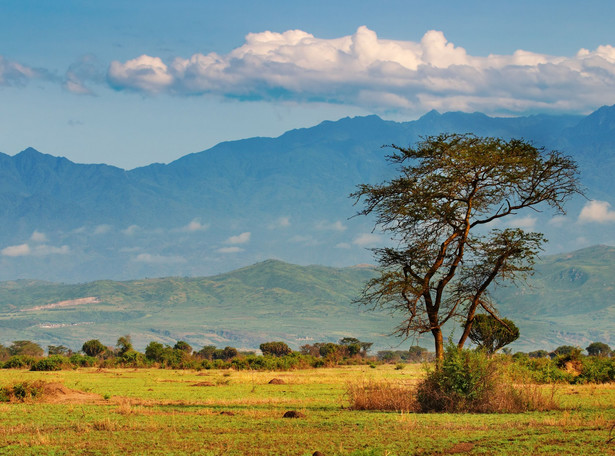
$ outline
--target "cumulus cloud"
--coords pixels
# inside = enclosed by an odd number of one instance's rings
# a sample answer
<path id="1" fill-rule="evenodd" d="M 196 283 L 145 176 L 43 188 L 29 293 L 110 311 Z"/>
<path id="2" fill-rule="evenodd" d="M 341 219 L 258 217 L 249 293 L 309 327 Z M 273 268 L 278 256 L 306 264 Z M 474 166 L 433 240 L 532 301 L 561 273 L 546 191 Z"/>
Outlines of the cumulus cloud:
<path id="1" fill-rule="evenodd" d="M 238 235 L 229 237 L 225 242 L 225 243 L 230 244 L 244 244 L 249 242 L 251 237 L 251 232 L 245 232 Z"/>
<path id="2" fill-rule="evenodd" d="M 610 209 L 611 205 L 608 202 L 596 200 L 591 200 L 583 208 L 578 218 L 579 222 L 585 223 L 588 222 L 593 222 L 602 223 L 615 222 L 615 211 Z"/>
<path id="3" fill-rule="evenodd" d="M 323 221 L 318 223 L 317 222 L 316 229 L 323 230 L 329 230 L 341 232 L 345 231 L 348 228 L 339 220 L 332 223 L 327 222 Z"/>
<path id="4" fill-rule="evenodd" d="M 375 234 L 371 233 L 362 233 L 357 236 L 352 242 L 353 244 L 361 247 L 365 247 L 372 246 L 377 244 L 382 243 L 381 237 Z"/>
<path id="5" fill-rule="evenodd" d="M 429 30 L 419 42 L 381 39 L 374 31 L 362 26 L 352 35 L 331 39 L 324 39 L 300 30 L 290 30 L 282 33 L 266 32 L 248 34 L 243 45 L 226 54 L 195 54 L 188 58 L 178 57 L 165 62 L 160 57 L 144 55 L 124 62 L 115 61 L 108 67 L 107 80 L 118 90 L 126 89 L 149 93 L 169 93 L 179 95 L 210 94 L 268 100 L 283 99 L 323 101 L 352 104 L 379 110 L 399 109 L 419 112 L 431 109 L 494 112 L 521 112 L 535 109 L 564 110 L 585 110 L 600 105 L 615 103 L 615 46 L 604 45 L 592 50 L 581 49 L 575 56 L 555 56 L 519 50 L 510 55 L 471 56 L 464 48 L 448 41 L 441 31 Z"/>
<path id="6" fill-rule="evenodd" d="M 20 245 L 9 246 L 1 250 L 0 253 L 4 256 L 10 257 L 33 256 L 44 256 L 56 254 L 66 254 L 70 253 L 70 248 L 66 245 L 58 247 L 45 244 L 40 244 L 32 246 L 27 243 L 19 244 Z"/>
<path id="7" fill-rule="evenodd" d="M 203 224 L 197 219 L 193 219 L 193 220 L 181 229 L 181 231 L 190 232 L 195 232 L 204 231 L 208 229 L 210 225 L 208 224 Z"/>
<path id="8" fill-rule="evenodd" d="M 183 263 L 187 260 L 180 256 L 168 256 L 157 254 L 143 253 L 138 255 L 134 259 L 134 261 L 143 263 L 152 264 L 170 264 Z"/>
<path id="9" fill-rule="evenodd" d="M 217 249 L 217 252 L 227 254 L 238 253 L 243 251 L 245 250 L 241 248 L 236 246 L 232 246 L 234 247 L 224 247 Z"/>
<path id="10" fill-rule="evenodd" d="M 30 239 L 32 242 L 46 242 L 47 240 L 47 236 L 43 233 L 36 230 L 35 230 L 31 236 Z"/>

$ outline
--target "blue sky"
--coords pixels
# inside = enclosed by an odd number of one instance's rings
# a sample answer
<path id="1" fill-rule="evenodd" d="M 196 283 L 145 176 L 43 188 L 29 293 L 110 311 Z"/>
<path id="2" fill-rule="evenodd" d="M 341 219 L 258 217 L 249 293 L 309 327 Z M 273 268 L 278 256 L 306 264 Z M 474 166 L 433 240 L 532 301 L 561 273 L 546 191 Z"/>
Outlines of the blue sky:
<path id="1" fill-rule="evenodd" d="M 323 120 L 374 113 L 393 120 L 412 120 L 432 109 L 480 111 L 493 115 L 515 115 L 539 113 L 588 113 L 602 105 L 615 103 L 615 38 L 612 26 L 615 2 L 529 1 L 503 2 L 481 1 L 314 1 L 306 2 L 270 1 L 121 1 L 53 1 L 7 0 L 0 2 L 0 151 L 12 155 L 29 146 L 82 163 L 103 162 L 129 168 L 156 162 L 167 162 L 226 140 L 257 136 L 276 136 L 289 129 L 313 125 Z"/>

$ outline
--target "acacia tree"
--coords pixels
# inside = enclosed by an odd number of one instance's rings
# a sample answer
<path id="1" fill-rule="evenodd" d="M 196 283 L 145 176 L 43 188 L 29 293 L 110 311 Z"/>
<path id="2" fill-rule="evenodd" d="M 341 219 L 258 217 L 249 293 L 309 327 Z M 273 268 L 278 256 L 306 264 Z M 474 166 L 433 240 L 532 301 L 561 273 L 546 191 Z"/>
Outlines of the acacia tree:
<path id="1" fill-rule="evenodd" d="M 488 293 L 488 286 L 507 280 L 514 282 L 531 273 L 535 258 L 544 240 L 541 234 L 515 229 L 490 229 L 494 222 L 528 208 L 538 210 L 544 204 L 563 214 L 563 204 L 568 197 L 580 192 L 577 167 L 572 159 L 555 151 L 548 152 L 522 140 L 479 137 L 469 134 L 444 134 L 423 139 L 415 148 L 403 148 L 393 145 L 394 153 L 386 158 L 400 170 L 398 177 L 378 185 L 361 184 L 351 196 L 365 205 L 357 215 L 374 215 L 377 227 L 391 236 L 393 246 L 373 249 L 380 267 L 380 275 L 368 282 L 358 301 L 376 307 L 388 308 L 403 313 L 403 320 L 395 331 L 402 336 L 432 332 L 437 359 L 443 359 L 442 325 L 456 317 L 464 322 L 464 329 L 458 344 L 461 348 L 467 340 L 476 311 L 480 308 L 497 319 L 497 313 Z"/>

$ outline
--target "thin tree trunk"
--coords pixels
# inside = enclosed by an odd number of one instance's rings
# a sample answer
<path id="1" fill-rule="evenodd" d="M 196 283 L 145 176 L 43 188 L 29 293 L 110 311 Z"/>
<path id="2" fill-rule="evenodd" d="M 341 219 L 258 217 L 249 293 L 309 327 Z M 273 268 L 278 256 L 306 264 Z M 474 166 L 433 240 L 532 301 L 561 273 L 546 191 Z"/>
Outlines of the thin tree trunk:
<path id="1" fill-rule="evenodd" d="M 435 328 L 431 330 L 434 337 L 435 347 L 436 360 L 438 364 L 443 360 L 444 356 L 444 348 L 442 332 L 440 328 Z"/>

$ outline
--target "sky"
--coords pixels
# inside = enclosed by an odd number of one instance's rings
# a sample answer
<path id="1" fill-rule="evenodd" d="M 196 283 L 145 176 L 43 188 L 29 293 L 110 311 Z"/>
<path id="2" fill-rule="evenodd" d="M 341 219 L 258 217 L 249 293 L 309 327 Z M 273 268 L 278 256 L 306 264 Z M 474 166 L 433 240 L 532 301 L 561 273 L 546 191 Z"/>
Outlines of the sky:
<path id="1" fill-rule="evenodd" d="M 277 136 L 290 129 L 312 126 L 322 121 L 371 114 L 398 121 L 413 120 L 431 110 L 481 112 L 497 116 L 555 113 L 587 114 L 603 105 L 615 104 L 615 36 L 612 25 L 615 2 L 554 0 L 502 2 L 484 1 L 319 1 L 251 1 L 135 0 L 127 1 L 1 0 L 0 5 L 0 152 L 13 155 L 28 147 L 80 163 L 106 163 L 128 169 L 156 162 L 168 163 L 187 154 L 204 150 L 222 141 L 258 136 Z"/>

